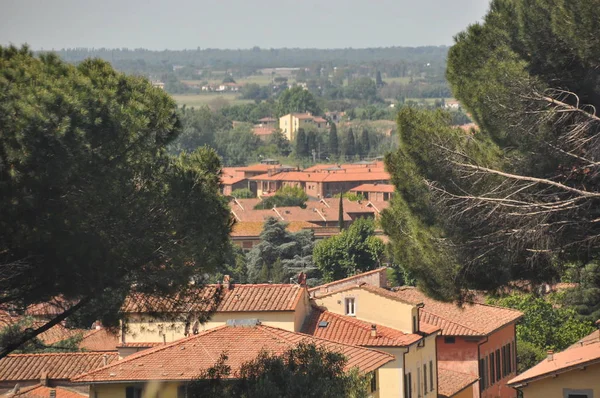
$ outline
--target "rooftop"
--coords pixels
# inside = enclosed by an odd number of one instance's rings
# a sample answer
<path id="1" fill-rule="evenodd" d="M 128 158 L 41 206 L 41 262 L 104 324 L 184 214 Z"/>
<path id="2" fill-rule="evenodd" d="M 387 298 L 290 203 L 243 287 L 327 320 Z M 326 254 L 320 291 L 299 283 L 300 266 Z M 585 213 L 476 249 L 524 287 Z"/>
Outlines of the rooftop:
<path id="1" fill-rule="evenodd" d="M 219 312 L 266 311 L 294 311 L 297 304 L 307 289 L 295 284 L 231 284 L 230 288 L 216 284 L 203 286 L 190 293 L 185 297 L 161 297 L 151 296 L 135 293 L 129 296 L 123 305 L 123 312 L 130 313 L 161 312 L 176 312 L 207 311 L 213 310 Z M 218 296 L 220 291 L 222 295 L 220 302 L 215 306 L 213 299 Z"/>
<path id="2" fill-rule="evenodd" d="M 62 387 L 52 387 L 44 386 L 40 384 L 35 384 L 37 385 L 29 386 L 24 388 L 20 388 L 17 393 L 7 393 L 4 397 L 12 397 L 35 398 L 46 398 L 51 397 L 51 391 L 54 390 L 56 398 L 79 398 L 88 397 L 88 395 L 68 388 Z"/>
<path id="3" fill-rule="evenodd" d="M 352 192 L 375 192 L 390 193 L 394 193 L 395 189 L 394 185 L 390 184 L 363 184 L 359 186 L 351 189 L 349 190 Z"/>
<path id="4" fill-rule="evenodd" d="M 261 233 L 263 231 L 264 223 L 263 221 L 237 221 L 233 226 L 230 236 L 235 238 L 246 237 L 258 237 Z M 299 221 L 293 221 L 288 223 L 286 229 L 291 232 L 297 232 L 305 229 L 318 228 L 318 225 L 309 222 Z"/>
<path id="5" fill-rule="evenodd" d="M 438 397 L 443 398 L 448 398 L 453 396 L 471 386 L 480 379 L 476 376 L 441 368 L 438 368 Z"/>
<path id="6" fill-rule="evenodd" d="M 518 387 L 530 382 L 549 377 L 553 377 L 561 373 L 564 373 L 576 369 L 580 369 L 591 364 L 600 363 L 600 342 L 596 342 L 582 346 L 571 348 L 561 352 L 553 354 L 552 359 L 548 358 L 509 381 L 508 384 L 513 387 Z"/>
<path id="7" fill-rule="evenodd" d="M 367 181 L 390 181 L 390 175 L 381 169 L 363 170 L 358 169 L 349 171 L 324 172 L 320 171 L 316 172 L 299 171 L 283 172 L 270 175 L 264 174 L 249 178 L 252 180 L 261 181 L 288 181 L 311 182 L 345 182 L 354 181 L 358 182 Z"/>
<path id="8" fill-rule="evenodd" d="M 408 287 L 404 286 L 391 293 L 404 300 L 415 303 L 420 302 L 425 304 L 424 308 L 420 311 L 420 321 L 435 326 L 440 327 L 442 331 L 441 335 L 458 336 L 486 336 L 498 329 L 510 323 L 515 322 L 523 316 L 521 312 L 511 309 L 478 303 L 466 304 L 462 307 L 460 307 L 454 303 L 441 302 L 428 297 L 415 287 Z"/>
<path id="9" fill-rule="evenodd" d="M 79 374 L 99 368 L 118 359 L 118 353 L 92 352 L 80 352 L 78 353 L 54 353 L 32 354 L 11 354 L 0 360 L 0 380 L 7 381 L 15 381 L 40 380 L 45 373 L 48 379 L 61 380 L 69 379 Z"/>
<path id="10" fill-rule="evenodd" d="M 358 319 L 333 313 L 328 311 L 318 309 L 314 309 L 303 325 L 302 332 L 317 337 L 340 342 L 342 343 L 367 347 L 405 347 L 421 340 L 422 336 L 415 334 L 409 334 L 395 329 L 358 320 Z M 376 326 L 376 337 L 371 336 L 372 326 Z"/>
<path id="11" fill-rule="evenodd" d="M 232 369 L 232 379 L 236 374 L 243 363 L 255 359 L 261 351 L 265 350 L 272 353 L 279 354 L 295 346 L 300 342 L 311 342 L 342 353 L 348 358 L 347 369 L 357 366 L 363 372 L 370 372 L 395 359 L 392 355 L 379 351 L 334 342 L 263 325 L 254 326 L 223 326 L 211 329 L 166 345 L 139 352 L 106 367 L 76 377 L 73 381 L 85 383 L 149 380 L 191 380 L 197 378 L 202 371 L 214 365 L 219 356 L 225 351 L 229 357 L 227 363 Z"/>

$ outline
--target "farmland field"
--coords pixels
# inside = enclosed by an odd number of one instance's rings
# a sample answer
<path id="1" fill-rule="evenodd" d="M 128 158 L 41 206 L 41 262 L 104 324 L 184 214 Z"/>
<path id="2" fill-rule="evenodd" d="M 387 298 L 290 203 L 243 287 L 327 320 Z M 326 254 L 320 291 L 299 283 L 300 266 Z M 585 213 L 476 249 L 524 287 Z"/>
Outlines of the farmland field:
<path id="1" fill-rule="evenodd" d="M 205 94 L 175 94 L 170 96 L 175 100 L 179 106 L 185 105 L 188 107 L 200 107 L 204 105 L 209 105 L 221 102 L 226 101 L 231 105 L 236 105 L 254 102 L 251 100 L 247 100 L 239 99 L 239 94 L 235 93 L 225 93 L 221 94 L 213 93 L 207 93 Z"/>

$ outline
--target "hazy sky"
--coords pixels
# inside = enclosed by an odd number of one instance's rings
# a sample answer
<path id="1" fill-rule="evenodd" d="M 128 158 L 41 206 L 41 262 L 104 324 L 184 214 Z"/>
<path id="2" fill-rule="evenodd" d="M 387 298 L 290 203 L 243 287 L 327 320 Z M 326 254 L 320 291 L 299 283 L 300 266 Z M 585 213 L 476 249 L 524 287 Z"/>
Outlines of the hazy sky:
<path id="1" fill-rule="evenodd" d="M 318 48 L 442 45 L 452 44 L 452 37 L 472 23 L 482 19 L 490 0 L 232 0 L 0 0 L 0 45 L 29 43 L 35 49 L 57 49 L 70 47 L 145 48 L 151 49 L 246 48 L 257 46 L 265 48 L 291 47 Z"/>

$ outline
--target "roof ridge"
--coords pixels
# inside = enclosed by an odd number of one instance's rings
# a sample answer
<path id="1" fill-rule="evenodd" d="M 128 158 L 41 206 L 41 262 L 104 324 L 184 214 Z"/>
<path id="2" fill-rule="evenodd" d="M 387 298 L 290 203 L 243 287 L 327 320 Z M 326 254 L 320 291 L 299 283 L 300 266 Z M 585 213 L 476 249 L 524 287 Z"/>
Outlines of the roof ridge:
<path id="1" fill-rule="evenodd" d="M 32 353 L 14 354 L 10 354 L 6 356 L 6 358 L 15 357 L 25 357 L 29 356 L 33 357 L 52 356 L 65 356 L 69 355 L 92 356 L 100 356 L 108 353 L 107 352 L 101 351 L 86 351 L 82 352 L 63 352 L 41 353 Z"/>
<path id="2" fill-rule="evenodd" d="M 387 267 L 379 267 L 379 268 L 358 274 L 338 280 L 326 283 L 309 289 L 309 291 L 317 290 L 318 289 L 336 284 L 338 284 L 345 281 L 351 280 L 356 278 L 374 273 L 380 272 L 387 269 Z"/>
<path id="3" fill-rule="evenodd" d="M 305 333 L 299 332 L 293 332 L 283 329 L 271 326 L 265 325 L 259 325 L 259 327 L 273 329 L 282 331 L 286 333 L 293 334 L 299 334 L 306 337 L 306 338 L 324 341 L 325 342 L 341 345 L 352 348 L 363 349 L 373 351 L 384 354 L 390 357 L 395 359 L 395 356 L 384 351 L 376 349 L 364 347 L 362 346 L 345 343 L 321 337 L 313 336 Z M 284 337 L 280 337 L 287 342 L 297 346 L 297 342 L 290 341 Z M 273 334 L 275 333 L 271 330 L 268 332 Z"/>
<path id="4" fill-rule="evenodd" d="M 420 310 L 422 311 L 439 318 L 449 323 L 456 325 L 458 325 L 464 328 L 480 334 L 484 334 L 486 335 L 488 334 L 480 330 L 475 329 L 469 326 L 467 326 L 454 320 L 451 320 L 443 316 L 439 315 L 438 314 L 427 310 L 426 305 Z"/>
<path id="5" fill-rule="evenodd" d="M 114 366 L 122 364 L 148 355 L 186 342 L 194 339 L 211 333 L 215 331 L 220 330 L 227 327 L 227 325 L 221 325 L 211 329 L 205 330 L 200 333 L 177 340 L 165 345 L 161 345 L 137 352 L 121 360 L 118 360 L 110 364 L 76 376 L 71 379 L 75 381 L 76 380 L 102 370 L 110 368 Z"/>

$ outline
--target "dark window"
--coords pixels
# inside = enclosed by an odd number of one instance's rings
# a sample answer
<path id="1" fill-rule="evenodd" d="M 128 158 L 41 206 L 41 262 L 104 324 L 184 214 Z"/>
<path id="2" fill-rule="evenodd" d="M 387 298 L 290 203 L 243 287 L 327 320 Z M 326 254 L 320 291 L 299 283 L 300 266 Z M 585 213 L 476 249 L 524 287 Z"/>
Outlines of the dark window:
<path id="1" fill-rule="evenodd" d="M 486 375 L 485 362 L 486 362 L 484 358 L 483 358 L 479 360 L 479 372 L 481 389 L 484 390 L 486 387 Z"/>
<path id="2" fill-rule="evenodd" d="M 453 336 L 445 336 L 444 339 L 444 343 L 449 344 L 454 344 L 455 342 L 455 337 Z"/>
<path id="3" fill-rule="evenodd" d="M 490 359 L 490 375 L 489 382 L 490 384 L 494 384 L 496 379 L 495 378 L 495 354 L 493 353 L 491 353 L 489 357 Z"/>
<path id="4" fill-rule="evenodd" d="M 177 394 L 177 398 L 187 398 L 187 386 L 185 385 L 180 385 L 182 386 L 178 386 Z"/>
<path id="5" fill-rule="evenodd" d="M 377 379 L 376 372 L 371 372 L 371 380 L 370 382 L 371 392 L 375 392 L 377 389 Z"/>
<path id="6" fill-rule="evenodd" d="M 427 366 L 425 363 L 423 366 L 423 377 L 424 393 L 426 394 L 428 390 L 427 379 Z"/>
<path id="7" fill-rule="evenodd" d="M 430 378 L 430 391 L 434 391 L 434 378 L 433 369 L 433 365 L 432 361 L 429 362 Z"/>
<path id="8" fill-rule="evenodd" d="M 512 370 L 516 368 L 514 367 L 513 366 L 513 358 L 515 358 L 514 354 L 513 356 L 514 343 L 513 341 L 513 343 L 509 343 L 508 348 L 508 372 L 511 373 L 514 371 Z"/>
<path id="9" fill-rule="evenodd" d="M 412 381 L 411 374 L 410 372 L 404 375 L 404 382 L 405 398 L 412 398 Z"/>
<path id="10" fill-rule="evenodd" d="M 498 348 L 496 351 L 496 381 L 497 381 L 501 380 L 502 376 L 501 375 L 501 360 L 500 351 Z"/>
<path id="11" fill-rule="evenodd" d="M 126 398 L 142 398 L 142 388 L 138 387 L 126 387 Z"/>
<path id="12" fill-rule="evenodd" d="M 419 331 L 418 325 L 417 318 L 416 316 L 413 316 L 413 332 L 415 333 Z"/>

